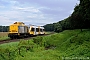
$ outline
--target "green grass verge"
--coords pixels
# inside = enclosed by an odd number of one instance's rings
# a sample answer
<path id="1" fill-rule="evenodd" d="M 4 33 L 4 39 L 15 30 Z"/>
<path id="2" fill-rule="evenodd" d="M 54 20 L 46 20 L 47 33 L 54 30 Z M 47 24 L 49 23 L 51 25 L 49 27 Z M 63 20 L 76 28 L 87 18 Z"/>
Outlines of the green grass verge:
<path id="1" fill-rule="evenodd" d="M 78 30 L 66 30 L 60 33 L 58 33 L 51 35 L 43 37 L 37 36 L 39 37 L 34 38 L 31 40 L 24 41 L 22 40 L 19 42 L 10 43 L 6 44 L 1 44 L 0 47 L 0 57 L 1 55 L 0 59 L 5 60 L 5 59 L 18 60 L 89 60 L 90 58 L 90 30 L 84 29 L 82 33 L 81 31 L 77 29 Z M 20 48 L 20 53 L 19 51 Z M 10 51 L 10 55 L 9 53 Z"/>
<path id="2" fill-rule="evenodd" d="M 11 39 L 7 36 L 2 36 L 4 37 L 0 37 L 0 40 L 6 40 Z"/>

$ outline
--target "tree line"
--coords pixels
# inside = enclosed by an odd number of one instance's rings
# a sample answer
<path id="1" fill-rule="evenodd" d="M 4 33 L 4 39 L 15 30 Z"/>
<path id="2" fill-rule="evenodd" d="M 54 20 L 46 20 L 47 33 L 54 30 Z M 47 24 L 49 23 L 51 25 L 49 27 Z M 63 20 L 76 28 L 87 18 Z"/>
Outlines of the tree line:
<path id="1" fill-rule="evenodd" d="M 75 6 L 74 10 L 75 11 L 71 14 L 72 15 L 67 18 L 56 23 L 55 23 L 44 25 L 46 31 L 51 31 L 60 32 L 64 30 L 66 30 L 70 29 L 68 30 L 73 29 L 81 29 L 82 32 L 82 29 L 89 29 L 90 27 L 90 0 L 78 0 L 81 2 Z"/>
<path id="2" fill-rule="evenodd" d="M 9 26 L 0 26 L 0 32 L 8 32 L 9 30 Z"/>

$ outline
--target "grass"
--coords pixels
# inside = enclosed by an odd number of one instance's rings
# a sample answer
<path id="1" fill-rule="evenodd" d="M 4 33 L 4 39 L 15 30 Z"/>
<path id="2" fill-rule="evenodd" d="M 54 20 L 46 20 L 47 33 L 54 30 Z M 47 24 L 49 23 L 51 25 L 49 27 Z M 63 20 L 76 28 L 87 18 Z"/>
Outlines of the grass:
<path id="1" fill-rule="evenodd" d="M 0 37 L 8 36 L 8 32 L 0 32 Z"/>
<path id="2" fill-rule="evenodd" d="M 0 40 L 6 40 L 10 39 L 8 36 L 8 32 L 0 32 Z M 45 34 L 50 34 L 52 32 L 45 32 Z"/>
<path id="3" fill-rule="evenodd" d="M 3 48 L 4 54 L 5 57 L 0 57 L 0 59 L 5 60 L 5 59 L 18 60 L 89 60 L 90 58 L 90 30 L 84 29 L 82 33 L 81 31 L 77 29 L 78 30 L 66 30 L 60 33 L 58 33 L 51 35 L 43 37 L 41 37 L 39 36 L 31 40 L 22 41 L 24 40 L 22 40 L 19 42 L 10 43 L 6 44 L 1 44 L 0 46 L 1 51 L 0 49 L 0 51 L 1 53 Z M 5 55 L 5 50 L 7 50 L 11 52 L 9 57 L 7 54 L 8 54 L 7 52 Z M 22 47 L 20 51 L 21 51 L 19 55 L 18 47 L 19 48 Z M 13 50 L 14 50 L 16 49 L 16 50 L 14 53 Z M 29 49 L 25 49 L 28 47 L 29 47 Z M 5 49 L 6 48 L 8 49 Z"/>
<path id="4" fill-rule="evenodd" d="M 44 33 L 47 34 L 53 33 L 54 32 L 50 32 L 48 31 Z"/>
<path id="5" fill-rule="evenodd" d="M 10 39 L 8 36 L 8 32 L 0 32 L 0 40 L 5 40 Z"/>

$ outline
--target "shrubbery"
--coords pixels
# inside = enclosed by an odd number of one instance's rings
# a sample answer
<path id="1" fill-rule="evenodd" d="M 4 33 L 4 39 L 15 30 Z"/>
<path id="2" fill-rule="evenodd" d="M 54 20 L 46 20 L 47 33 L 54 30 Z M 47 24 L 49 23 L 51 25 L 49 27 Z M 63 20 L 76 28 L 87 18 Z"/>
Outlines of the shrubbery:
<path id="1" fill-rule="evenodd" d="M 12 59 L 11 60 L 17 59 L 15 60 L 18 60 L 24 59 L 31 60 L 29 59 L 34 60 L 32 59 L 37 60 L 43 60 L 41 59 L 46 60 L 61 60 L 62 58 L 63 56 L 63 58 L 68 57 L 72 58 L 75 57 L 90 57 L 90 53 L 89 49 L 90 51 L 90 45 L 89 47 L 90 43 L 90 31 L 88 30 L 83 30 L 83 32 L 82 32 L 79 30 L 68 30 L 64 31 L 58 34 L 58 33 L 51 35 L 43 37 L 45 36 L 38 36 L 30 40 L 20 40 L 20 42 L 16 44 L 8 45 L 6 47 L 4 46 L 5 47 L 0 47 L 0 59 L 4 60 L 8 59 L 8 60 Z M 31 58 L 28 58 L 29 57 Z"/>

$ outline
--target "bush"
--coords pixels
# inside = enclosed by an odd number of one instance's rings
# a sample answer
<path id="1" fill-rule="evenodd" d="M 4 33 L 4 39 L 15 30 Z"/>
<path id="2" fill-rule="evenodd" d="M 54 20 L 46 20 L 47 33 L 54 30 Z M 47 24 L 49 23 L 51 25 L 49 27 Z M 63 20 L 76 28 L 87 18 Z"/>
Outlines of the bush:
<path id="1" fill-rule="evenodd" d="M 33 38 L 33 42 L 41 46 L 42 46 L 44 42 L 43 41 L 43 37 L 39 36 L 35 38 Z"/>

